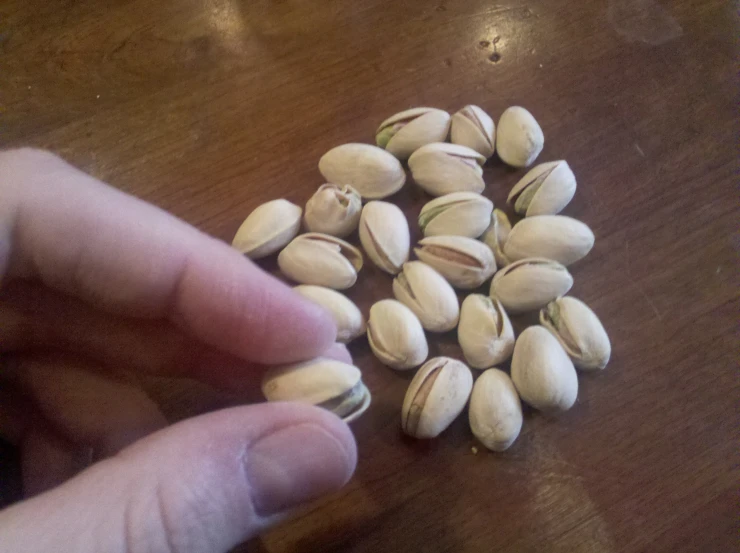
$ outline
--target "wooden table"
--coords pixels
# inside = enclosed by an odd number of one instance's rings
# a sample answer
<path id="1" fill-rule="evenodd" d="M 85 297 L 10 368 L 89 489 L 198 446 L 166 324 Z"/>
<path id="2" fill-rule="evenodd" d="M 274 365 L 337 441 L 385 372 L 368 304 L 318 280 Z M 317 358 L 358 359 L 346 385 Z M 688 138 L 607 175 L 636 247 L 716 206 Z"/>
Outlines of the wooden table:
<path id="1" fill-rule="evenodd" d="M 322 152 L 347 141 L 372 141 L 379 121 L 407 107 L 430 105 L 453 111 L 472 102 L 498 116 L 508 105 L 523 104 L 539 119 L 547 139 L 540 160 L 567 159 L 577 176 L 580 188 L 565 213 L 589 223 L 597 238 L 592 254 L 572 268 L 576 282 L 572 292 L 593 306 L 611 335 L 614 357 L 603 374 L 581 374 L 579 400 L 572 410 L 555 418 L 528 411 L 519 441 L 505 454 L 489 454 L 475 443 L 464 416 L 433 443 L 410 443 L 399 432 L 399 408 L 409 379 L 378 364 L 363 338 L 350 348 L 375 398 L 371 411 L 354 425 L 361 455 L 355 479 L 342 491 L 246 547 L 258 551 L 590 552 L 687 551 L 715 552 L 737 550 L 738 428 L 737 148 L 736 67 L 738 18 L 731 4 L 717 0 L 530 1 L 499 4 L 478 0 L 324 2 L 208 0 L 136 0 L 59 2 L 6 0 L 0 4 L 0 146 L 34 145 L 54 150 L 92 174 L 167 209 L 228 242 L 245 216 L 258 204 L 279 196 L 303 204 L 322 181 L 315 165 Z M 370 266 L 349 294 L 363 309 L 391 294 L 391 279 Z M 214 406 L 204 395 L 183 393 L 166 387 L 158 389 L 173 419 Z M 487 194 L 501 207 L 519 175 L 494 160 L 486 167 Z M 427 197 L 412 182 L 396 198 L 413 222 Z M 458 354 L 454 333 L 433 340 L 432 353 Z"/>

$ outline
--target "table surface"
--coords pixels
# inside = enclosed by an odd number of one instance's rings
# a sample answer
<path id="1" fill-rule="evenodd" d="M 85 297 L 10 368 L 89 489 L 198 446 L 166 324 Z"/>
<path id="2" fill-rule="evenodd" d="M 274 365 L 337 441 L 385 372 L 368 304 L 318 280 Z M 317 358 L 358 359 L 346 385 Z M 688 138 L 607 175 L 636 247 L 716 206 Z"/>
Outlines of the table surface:
<path id="1" fill-rule="evenodd" d="M 572 410 L 554 418 L 527 411 L 521 437 L 507 453 L 472 452 L 476 443 L 463 416 L 435 442 L 413 443 L 401 437 L 398 411 L 409 379 L 378 364 L 363 337 L 350 347 L 375 398 L 371 410 L 353 426 L 359 445 L 359 466 L 354 480 L 344 489 L 244 547 L 248 551 L 604 552 L 737 550 L 738 429 L 737 252 L 738 241 L 736 67 L 738 19 L 732 3 L 715 0 L 541 1 L 497 3 L 475 0 L 325 2 L 209 0 L 132 0 L 59 2 L 7 0 L 0 5 L 0 146 L 48 147 L 98 177 L 169 210 L 207 232 L 228 241 L 246 215 L 260 203 L 280 196 L 303 205 L 321 181 L 316 162 L 327 149 L 347 141 L 372 141 L 379 121 L 405 108 L 428 104 L 453 111 L 468 103 L 479 104 L 496 118 L 508 105 L 524 105 L 538 118 L 547 139 L 540 160 L 567 159 L 578 178 L 578 192 L 564 213 L 587 222 L 597 237 L 592 253 L 573 267 L 575 295 L 592 305 L 613 339 L 613 360 L 602 374 L 581 374 L 579 399 Z M 205 391 L 193 392 L 162 382 L 152 389 L 174 419 L 218 405 Z M 368 266 L 349 295 L 366 312 L 373 302 L 391 295 L 391 278 Z M 493 159 L 486 168 L 487 194 L 499 207 L 520 175 Z M 412 182 L 395 197 L 413 222 L 427 197 Z M 431 354 L 459 355 L 454 333 L 432 339 Z"/>

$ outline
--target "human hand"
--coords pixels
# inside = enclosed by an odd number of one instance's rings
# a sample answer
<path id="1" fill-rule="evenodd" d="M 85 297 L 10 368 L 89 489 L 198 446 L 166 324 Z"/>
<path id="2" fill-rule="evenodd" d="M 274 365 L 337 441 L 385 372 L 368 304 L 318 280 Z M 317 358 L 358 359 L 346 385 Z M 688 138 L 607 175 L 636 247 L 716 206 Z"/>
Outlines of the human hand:
<path id="1" fill-rule="evenodd" d="M 0 434 L 21 446 L 25 489 L 32 494 L 59 485 L 0 512 L 0 552 L 221 552 L 252 536 L 294 506 L 339 488 L 350 478 L 356 463 L 356 447 L 351 432 L 338 418 L 318 408 L 292 404 L 266 404 L 233 408 L 193 418 L 168 427 L 157 405 L 125 375 L 129 372 L 189 377 L 227 388 L 257 386 L 262 365 L 295 361 L 327 353 L 348 359 L 347 350 L 332 348 L 336 329 L 327 313 L 303 299 L 224 244 L 152 206 L 105 185 L 48 153 L 19 149 L 0 155 Z M 69 479 L 92 458 L 103 459 Z"/>

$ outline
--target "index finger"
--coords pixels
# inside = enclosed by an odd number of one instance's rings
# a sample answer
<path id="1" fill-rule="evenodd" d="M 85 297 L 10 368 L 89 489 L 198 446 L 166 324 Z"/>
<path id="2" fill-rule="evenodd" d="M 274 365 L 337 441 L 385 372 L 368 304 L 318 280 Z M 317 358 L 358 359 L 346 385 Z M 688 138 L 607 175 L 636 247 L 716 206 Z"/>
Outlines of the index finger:
<path id="1" fill-rule="evenodd" d="M 108 186 L 48 153 L 27 149 L 0 153 L 0 283 L 9 278 L 38 279 L 48 287 L 70 294 L 106 311 L 137 317 L 170 319 L 203 342 L 248 360 L 264 363 L 290 362 L 318 355 L 333 343 L 336 331 L 330 315 L 263 271 L 226 244 L 208 236 L 158 208 Z"/>

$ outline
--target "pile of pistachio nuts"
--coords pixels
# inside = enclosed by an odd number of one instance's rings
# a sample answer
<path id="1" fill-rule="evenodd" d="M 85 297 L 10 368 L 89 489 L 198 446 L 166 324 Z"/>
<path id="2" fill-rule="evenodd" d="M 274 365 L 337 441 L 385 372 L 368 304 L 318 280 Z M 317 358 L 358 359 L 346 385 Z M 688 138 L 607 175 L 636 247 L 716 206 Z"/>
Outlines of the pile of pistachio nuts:
<path id="1" fill-rule="evenodd" d="M 530 167 L 543 149 L 544 133 L 530 112 L 519 106 L 505 109 L 496 127 L 491 117 L 478 106 L 468 105 L 453 115 L 436 108 L 414 108 L 384 120 L 376 132 L 376 146 L 358 143 L 339 145 L 321 157 L 318 168 L 325 180 L 303 208 L 280 198 L 257 207 L 240 226 L 232 245 L 252 260 L 278 253 L 277 265 L 302 296 L 326 308 L 336 320 L 339 341 L 346 343 L 366 334 L 371 350 L 381 363 L 399 372 L 419 368 L 411 381 L 402 406 L 401 427 L 406 434 L 421 439 L 438 437 L 468 405 L 471 432 L 490 450 L 504 451 L 518 438 L 523 422 L 521 400 L 540 411 L 565 411 L 574 405 L 579 388 L 575 366 L 584 371 L 604 369 L 610 357 L 611 344 L 600 320 L 584 302 L 566 295 L 574 283 L 567 266 L 587 256 L 594 243 L 594 235 L 585 223 L 560 214 L 576 192 L 576 179 L 566 160 L 550 161 L 533 166 L 510 191 L 507 204 L 522 219 L 512 226 L 506 213 L 484 196 L 483 164 L 495 153 L 509 167 Z M 372 403 L 359 368 L 330 358 L 319 359 L 273 368 L 264 377 L 262 390 L 267 400 L 305 402 L 326 408 L 349 422 L 360 416 Z M 383 299 L 372 306 L 367 316 L 340 291 L 354 286 L 365 259 L 361 250 L 343 239 L 357 230 L 364 254 L 379 268 L 393 277 L 393 299 Z M 417 260 L 412 261 L 409 223 L 399 207 L 383 200 L 399 191 L 407 182 L 405 160 L 414 182 L 433 198 L 421 209 L 417 221 L 424 237 L 412 250 Z M 456 329 L 465 362 L 447 357 L 428 358 L 430 337 Z M 539 310 L 539 322 L 516 337 L 508 315 Z M 456 290 L 475 290 L 490 280 L 489 294 L 469 293 L 460 304 Z M 510 360 L 510 375 L 498 368 Z M 482 371 L 475 380 L 471 367 Z"/>

